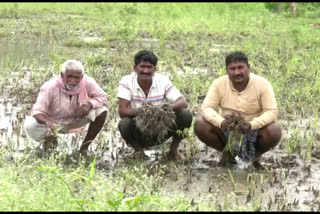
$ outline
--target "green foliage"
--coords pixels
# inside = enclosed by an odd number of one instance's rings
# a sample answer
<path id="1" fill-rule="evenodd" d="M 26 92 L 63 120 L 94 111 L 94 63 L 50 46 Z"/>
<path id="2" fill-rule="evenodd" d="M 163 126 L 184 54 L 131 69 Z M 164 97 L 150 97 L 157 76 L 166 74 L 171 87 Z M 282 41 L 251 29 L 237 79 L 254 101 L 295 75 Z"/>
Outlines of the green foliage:
<path id="1" fill-rule="evenodd" d="M 78 39 L 73 38 L 65 40 L 62 41 L 62 45 L 69 47 L 75 47 L 79 48 L 84 47 L 89 47 L 93 48 L 104 47 L 106 46 L 106 42 L 104 41 L 94 41 L 88 42 L 81 39 Z"/>
<path id="2" fill-rule="evenodd" d="M 309 3 L 303 2 L 300 2 L 296 3 L 297 16 L 299 17 L 314 18 L 319 18 L 320 16 L 320 4 L 315 2 L 307 2 Z M 274 2 L 270 3 L 263 3 L 265 4 L 265 8 L 272 12 L 278 12 L 278 7 L 279 3 Z M 291 13 L 291 11 L 290 2 L 283 2 L 282 5 L 282 11 L 286 13 Z"/>
<path id="3" fill-rule="evenodd" d="M 277 12 L 278 11 L 278 7 L 279 3 L 273 2 L 275 3 L 265 3 L 265 7 L 269 10 L 273 12 Z"/>
<path id="4" fill-rule="evenodd" d="M 0 14 L 0 18 L 19 18 L 23 16 L 23 11 L 19 9 L 19 5 L 18 3 L 14 3 L 12 7 L 6 8 L 2 10 L 1 10 Z"/>
<path id="5" fill-rule="evenodd" d="M 11 34 L 9 32 L 2 30 L 0 30 L 0 38 L 3 37 L 1 38 L 5 37 L 9 37 Z"/>
<path id="6" fill-rule="evenodd" d="M 302 144 L 301 146 L 303 139 L 301 135 L 301 130 L 300 132 L 299 128 L 295 128 L 297 129 L 294 129 L 292 133 L 292 137 L 290 139 L 289 137 L 288 148 L 288 152 L 291 153 L 295 151 L 299 153 L 297 154 L 301 154 Z"/>

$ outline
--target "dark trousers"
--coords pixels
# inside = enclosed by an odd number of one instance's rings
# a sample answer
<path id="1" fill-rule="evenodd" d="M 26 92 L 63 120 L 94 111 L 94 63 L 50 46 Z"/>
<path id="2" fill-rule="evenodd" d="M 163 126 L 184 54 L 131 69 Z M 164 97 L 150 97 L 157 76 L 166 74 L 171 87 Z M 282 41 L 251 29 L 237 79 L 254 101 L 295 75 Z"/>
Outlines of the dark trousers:
<path id="1" fill-rule="evenodd" d="M 126 141 L 127 145 L 131 145 L 132 147 L 137 148 L 137 146 L 141 148 L 144 148 L 156 145 L 154 141 L 148 141 L 144 138 L 136 124 L 136 121 L 132 118 L 131 118 L 126 117 L 121 119 L 118 125 L 121 135 L 124 139 Z M 158 142 L 156 143 L 160 144 L 164 142 L 172 136 L 176 138 L 181 140 L 186 137 L 181 133 L 177 133 L 177 130 L 182 131 L 186 128 L 190 128 L 192 121 L 192 114 L 189 110 L 185 109 L 175 113 L 176 115 L 176 128 L 175 130 L 171 130 L 162 142 Z"/>

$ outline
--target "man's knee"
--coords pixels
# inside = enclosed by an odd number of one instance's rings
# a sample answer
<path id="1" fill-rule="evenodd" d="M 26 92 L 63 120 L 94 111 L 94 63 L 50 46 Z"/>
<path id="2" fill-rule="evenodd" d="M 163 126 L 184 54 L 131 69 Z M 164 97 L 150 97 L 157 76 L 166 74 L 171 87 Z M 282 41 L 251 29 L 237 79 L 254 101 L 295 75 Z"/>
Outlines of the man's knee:
<path id="1" fill-rule="evenodd" d="M 133 119 L 125 117 L 121 119 L 118 125 L 118 128 L 122 136 L 125 138 L 129 135 L 132 130 L 133 124 Z"/>
<path id="2" fill-rule="evenodd" d="M 176 122 L 179 130 L 180 129 L 189 128 L 191 125 L 192 121 L 192 117 L 193 117 L 191 112 L 187 109 L 182 109 L 182 110 L 176 113 Z"/>
<path id="3" fill-rule="evenodd" d="M 282 134 L 281 128 L 276 122 L 272 122 L 261 129 L 259 134 L 263 139 L 263 140 L 268 142 L 269 143 L 276 144 L 280 141 Z"/>
<path id="4" fill-rule="evenodd" d="M 197 136 L 201 138 L 202 137 L 203 137 L 209 128 L 208 126 L 209 126 L 208 124 L 201 115 L 198 115 L 196 118 L 194 126 L 194 131 L 196 135 Z"/>
<path id="5" fill-rule="evenodd" d="M 107 115 L 107 111 L 103 111 L 103 112 L 99 114 L 95 120 L 96 121 L 105 122 Z"/>
<path id="6" fill-rule="evenodd" d="M 208 122 L 199 114 L 196 118 L 194 126 L 194 132 L 198 139 L 204 143 L 208 146 L 218 150 L 218 151 L 222 151 L 225 147 L 225 143 L 227 139 L 223 132 L 217 127 L 213 125 Z"/>
<path id="7" fill-rule="evenodd" d="M 24 129 L 28 136 L 29 136 L 33 139 L 37 141 L 40 141 L 43 137 L 45 134 L 47 130 L 47 128 L 45 125 L 38 123 L 36 119 L 32 116 L 28 116 L 25 118 L 24 125 Z"/>

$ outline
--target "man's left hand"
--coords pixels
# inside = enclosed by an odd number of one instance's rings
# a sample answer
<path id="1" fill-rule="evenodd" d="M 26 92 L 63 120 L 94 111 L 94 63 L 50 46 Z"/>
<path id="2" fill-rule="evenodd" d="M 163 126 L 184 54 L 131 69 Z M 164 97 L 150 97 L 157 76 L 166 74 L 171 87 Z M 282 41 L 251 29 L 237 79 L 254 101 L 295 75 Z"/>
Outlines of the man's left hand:
<path id="1" fill-rule="evenodd" d="M 93 108 L 93 106 L 89 101 L 87 104 L 81 105 L 78 111 L 78 117 L 81 118 L 87 115 L 88 115 L 89 111 Z"/>
<path id="2" fill-rule="evenodd" d="M 241 133 L 244 134 L 250 131 L 251 129 L 251 124 L 248 122 L 243 120 L 241 123 L 239 128 Z"/>

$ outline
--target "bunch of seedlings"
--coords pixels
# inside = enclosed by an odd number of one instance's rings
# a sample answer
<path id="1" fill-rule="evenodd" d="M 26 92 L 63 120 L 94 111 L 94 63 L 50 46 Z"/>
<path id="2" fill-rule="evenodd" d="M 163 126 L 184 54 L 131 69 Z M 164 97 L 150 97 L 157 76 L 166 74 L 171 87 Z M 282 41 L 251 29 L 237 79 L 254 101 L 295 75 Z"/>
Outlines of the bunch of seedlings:
<path id="1" fill-rule="evenodd" d="M 58 133 L 62 131 L 60 130 L 63 130 L 63 126 L 62 125 L 58 125 L 55 130 L 47 129 L 47 131 L 43 140 L 43 148 L 44 152 L 49 153 L 53 152 L 57 147 L 58 145 Z"/>
<path id="2" fill-rule="evenodd" d="M 175 113 L 168 103 L 165 103 L 161 105 L 154 105 L 147 103 L 142 106 L 139 110 L 138 114 L 135 118 L 137 126 L 144 138 L 148 141 L 152 141 L 156 143 L 161 141 L 165 139 L 168 135 L 170 131 L 175 129 L 176 125 L 175 121 L 176 117 Z"/>
<path id="3" fill-rule="evenodd" d="M 250 125 L 250 124 L 244 120 L 244 118 L 237 112 L 233 112 L 230 114 L 225 116 L 225 118 L 230 126 L 230 130 L 229 137 L 226 148 L 229 151 L 235 156 L 239 156 L 242 160 L 247 161 L 252 161 L 255 157 L 255 151 L 254 142 L 250 141 L 250 139 L 246 136 L 242 134 L 242 130 L 246 129 L 247 131 Z"/>

